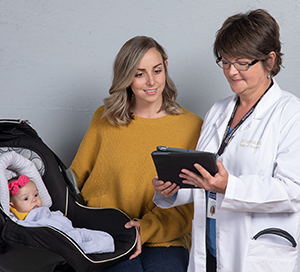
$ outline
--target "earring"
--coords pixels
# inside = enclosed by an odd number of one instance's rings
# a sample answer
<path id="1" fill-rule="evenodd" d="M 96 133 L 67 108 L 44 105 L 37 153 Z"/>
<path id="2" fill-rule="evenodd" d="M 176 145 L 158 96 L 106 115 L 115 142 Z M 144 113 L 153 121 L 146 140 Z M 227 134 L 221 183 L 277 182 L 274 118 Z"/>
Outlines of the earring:
<path id="1" fill-rule="evenodd" d="M 267 77 L 269 79 L 271 76 L 269 73 Z"/>

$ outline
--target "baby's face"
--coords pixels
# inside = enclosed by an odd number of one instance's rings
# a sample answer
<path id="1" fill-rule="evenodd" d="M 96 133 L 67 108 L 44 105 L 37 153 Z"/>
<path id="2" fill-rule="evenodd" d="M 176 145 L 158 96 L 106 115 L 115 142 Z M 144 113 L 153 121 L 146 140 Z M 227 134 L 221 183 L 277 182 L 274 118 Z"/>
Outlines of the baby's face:
<path id="1" fill-rule="evenodd" d="M 24 187 L 20 186 L 17 194 L 12 196 L 11 201 L 10 203 L 11 207 L 15 208 L 18 212 L 24 212 L 22 213 L 30 212 L 32 209 L 37 208 L 42 206 L 42 202 L 38 191 L 34 182 L 30 180 Z"/>

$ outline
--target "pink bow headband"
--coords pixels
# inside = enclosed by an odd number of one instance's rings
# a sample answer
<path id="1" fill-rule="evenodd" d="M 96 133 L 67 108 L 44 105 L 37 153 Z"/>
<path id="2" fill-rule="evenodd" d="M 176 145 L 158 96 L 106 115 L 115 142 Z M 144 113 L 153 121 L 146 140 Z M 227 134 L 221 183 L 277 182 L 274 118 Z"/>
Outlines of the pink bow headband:
<path id="1" fill-rule="evenodd" d="M 12 190 L 12 195 L 14 195 L 18 193 L 19 187 L 20 186 L 25 186 L 30 180 L 27 176 L 23 175 L 21 175 L 18 179 L 9 183 L 8 182 L 9 191 Z"/>

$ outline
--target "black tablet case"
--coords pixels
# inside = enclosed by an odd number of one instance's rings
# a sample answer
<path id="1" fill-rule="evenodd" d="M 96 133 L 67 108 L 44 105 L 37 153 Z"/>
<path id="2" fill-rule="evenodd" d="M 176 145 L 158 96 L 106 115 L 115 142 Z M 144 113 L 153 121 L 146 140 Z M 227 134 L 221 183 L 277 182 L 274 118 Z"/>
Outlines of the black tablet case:
<path id="1" fill-rule="evenodd" d="M 178 176 L 183 168 L 190 170 L 200 175 L 194 166 L 195 163 L 199 163 L 201 165 L 213 176 L 219 171 L 216 164 L 217 156 L 215 153 L 206 152 L 191 150 L 175 148 L 161 147 L 157 147 L 157 150 L 152 152 L 151 155 L 155 165 L 157 173 L 159 179 L 165 181 L 170 181 L 178 184 L 182 188 L 194 188 L 196 187 L 191 185 L 182 183 L 183 179 Z"/>

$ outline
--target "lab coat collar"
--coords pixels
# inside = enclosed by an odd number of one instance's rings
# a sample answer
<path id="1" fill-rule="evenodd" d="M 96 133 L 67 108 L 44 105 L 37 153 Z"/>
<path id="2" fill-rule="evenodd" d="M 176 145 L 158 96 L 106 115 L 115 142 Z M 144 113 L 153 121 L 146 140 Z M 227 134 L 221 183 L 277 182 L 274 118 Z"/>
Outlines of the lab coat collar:
<path id="1" fill-rule="evenodd" d="M 275 80 L 273 78 L 273 85 L 264 96 L 258 104 L 253 113 L 253 118 L 258 119 L 263 119 L 266 114 L 273 105 L 277 102 L 280 97 L 281 93 L 281 90 L 279 86 Z"/>
<path id="2" fill-rule="evenodd" d="M 225 110 L 220 114 L 219 119 L 216 120 L 216 123 L 215 123 L 219 139 L 219 142 L 221 142 L 223 138 L 228 122 L 233 110 L 238 96 L 236 95 L 234 95 L 229 98 L 230 100 Z"/>
<path id="3" fill-rule="evenodd" d="M 273 78 L 273 85 L 264 96 L 258 104 L 249 119 L 249 121 L 251 117 L 253 121 L 255 119 L 262 120 L 266 114 L 272 106 L 278 100 L 280 96 L 281 90 L 279 86 L 275 80 Z M 219 118 L 216 122 L 216 126 L 220 141 L 222 140 L 226 127 L 238 97 L 238 95 L 234 95 L 229 99 L 231 99 L 228 104 L 226 108 Z M 247 125 L 249 126 L 241 126 L 240 129 L 243 130 L 250 128 L 251 124 Z"/>

